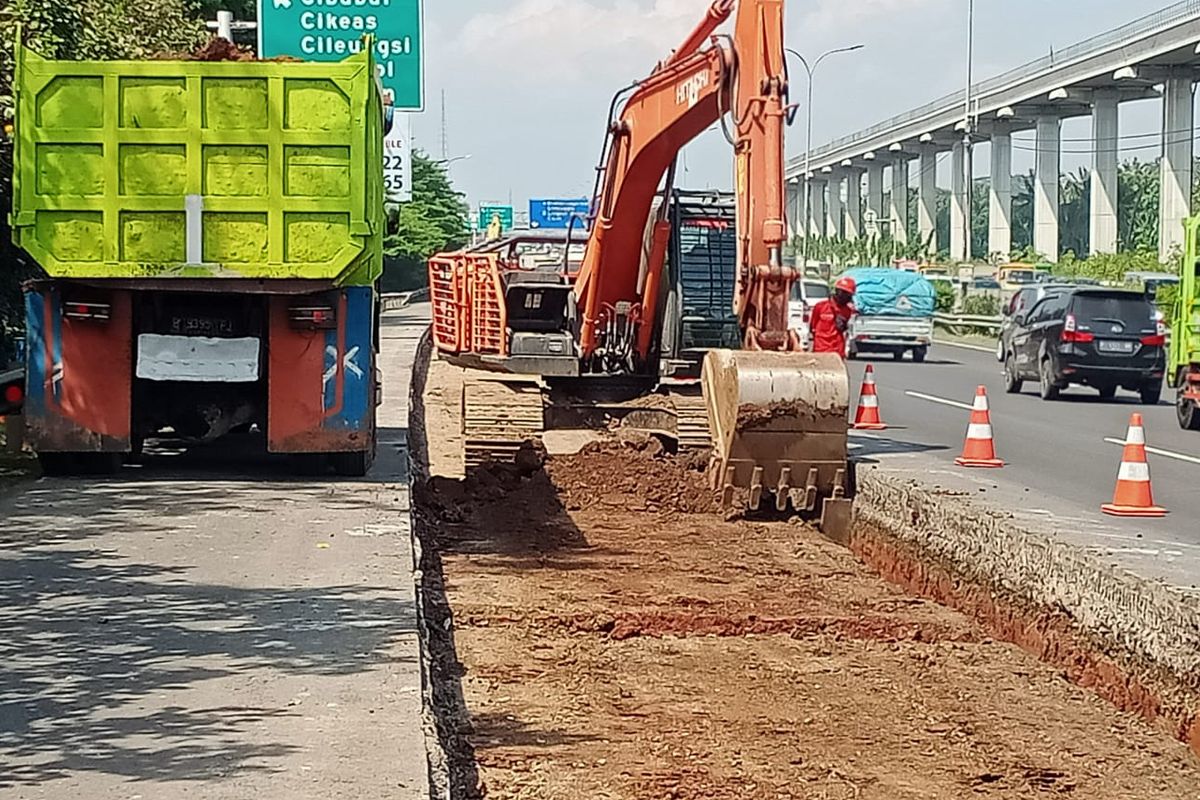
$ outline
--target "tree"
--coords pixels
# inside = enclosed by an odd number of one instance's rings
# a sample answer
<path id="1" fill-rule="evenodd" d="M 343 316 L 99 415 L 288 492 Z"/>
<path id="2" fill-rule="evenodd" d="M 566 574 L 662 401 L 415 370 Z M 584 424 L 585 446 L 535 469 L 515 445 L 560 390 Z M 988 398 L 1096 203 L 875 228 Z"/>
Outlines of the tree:
<path id="1" fill-rule="evenodd" d="M 389 210 L 389 231 L 384 241 L 385 267 L 383 286 L 385 291 L 403 291 L 426 285 L 426 262 L 430 256 L 439 251 L 461 247 L 469 239 L 469 210 L 463 194 L 454 190 L 444 164 L 431 159 L 418 149 L 413 154 L 413 200 Z"/>
<path id="2" fill-rule="evenodd" d="M 44 57 L 56 59 L 93 59 L 146 58 L 162 52 L 190 51 L 203 40 L 205 33 L 202 23 L 194 17 L 194 9 L 188 0 L 24 0 L 13 0 L 0 14 L 0 120 L 7 126 L 13 118 L 13 97 L 14 43 L 18 25 L 22 27 L 23 43 Z M 0 139 L 0 326 L 18 326 L 23 316 L 19 287 L 23 280 L 37 273 L 37 267 L 10 243 L 12 235 L 7 220 L 11 205 L 12 147 L 7 135 Z"/>

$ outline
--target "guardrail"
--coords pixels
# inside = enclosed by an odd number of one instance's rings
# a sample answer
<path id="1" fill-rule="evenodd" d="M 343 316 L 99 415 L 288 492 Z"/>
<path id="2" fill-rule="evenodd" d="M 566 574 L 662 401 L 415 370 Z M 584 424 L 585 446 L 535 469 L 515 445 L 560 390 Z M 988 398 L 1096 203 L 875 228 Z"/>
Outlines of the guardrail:
<path id="1" fill-rule="evenodd" d="M 971 315 L 948 313 L 935 313 L 934 318 L 935 325 L 947 329 L 950 333 L 959 334 L 973 332 L 981 332 L 989 334 L 998 334 L 1003 321 L 1003 316 Z"/>
<path id="2" fill-rule="evenodd" d="M 399 310 L 413 303 L 424 302 L 429 300 L 429 288 L 423 288 L 414 291 L 397 293 L 386 293 L 381 295 L 381 308 L 382 312 L 386 312 Z"/>

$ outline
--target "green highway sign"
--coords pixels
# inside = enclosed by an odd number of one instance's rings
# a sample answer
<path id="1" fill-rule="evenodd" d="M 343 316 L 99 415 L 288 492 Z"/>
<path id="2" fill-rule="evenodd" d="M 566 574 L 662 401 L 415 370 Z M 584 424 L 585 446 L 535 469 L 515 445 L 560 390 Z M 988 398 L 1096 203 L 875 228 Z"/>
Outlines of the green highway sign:
<path id="1" fill-rule="evenodd" d="M 491 205 L 481 205 L 479 209 L 478 224 L 478 230 L 486 230 L 495 217 L 499 217 L 503 232 L 514 228 L 514 206 L 493 204 Z"/>
<path id="2" fill-rule="evenodd" d="M 424 104 L 424 85 L 423 0 L 258 0 L 258 54 L 260 58 L 287 56 L 314 61 L 339 61 L 361 50 L 363 36 L 373 36 L 376 60 L 384 90 L 392 94 L 392 103 L 397 110 L 421 111 Z"/>

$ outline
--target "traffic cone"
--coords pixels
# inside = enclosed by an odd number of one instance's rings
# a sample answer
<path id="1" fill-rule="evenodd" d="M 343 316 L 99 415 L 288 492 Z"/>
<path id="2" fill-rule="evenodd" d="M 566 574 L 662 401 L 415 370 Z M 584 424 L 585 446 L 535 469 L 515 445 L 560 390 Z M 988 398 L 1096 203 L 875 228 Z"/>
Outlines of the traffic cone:
<path id="1" fill-rule="evenodd" d="M 958 466 L 981 468 L 999 468 L 1004 466 L 1004 462 L 996 458 L 986 388 L 979 385 L 974 402 L 967 434 L 962 454 L 955 462 Z"/>
<path id="2" fill-rule="evenodd" d="M 861 389 L 859 402 L 853 428 L 860 430 L 883 430 L 887 428 L 886 424 L 881 420 L 875 383 L 873 365 L 867 364 Z"/>
<path id="3" fill-rule="evenodd" d="M 1168 513 L 1165 509 L 1154 505 L 1152 494 L 1150 473 L 1146 455 L 1143 419 L 1141 413 L 1132 413 L 1115 490 L 1113 502 L 1102 506 L 1102 511 L 1110 515 L 1124 517 L 1163 517 Z"/>

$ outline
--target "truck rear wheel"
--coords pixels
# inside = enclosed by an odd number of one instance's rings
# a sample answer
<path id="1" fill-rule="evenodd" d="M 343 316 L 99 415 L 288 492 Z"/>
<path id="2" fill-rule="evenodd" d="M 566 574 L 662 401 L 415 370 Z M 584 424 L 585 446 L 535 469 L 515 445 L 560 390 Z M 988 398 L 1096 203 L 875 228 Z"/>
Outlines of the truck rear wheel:
<path id="1" fill-rule="evenodd" d="M 1195 401 L 1185 397 L 1186 383 L 1178 388 L 1176 405 L 1178 422 L 1180 427 L 1185 430 L 1200 431 L 1200 408 Z"/>
<path id="2" fill-rule="evenodd" d="M 38 459 L 43 475 L 54 477 L 81 475 L 110 475 L 119 471 L 124 458 L 121 453 L 69 452 L 38 453 Z"/>
<path id="3" fill-rule="evenodd" d="M 917 347 L 912 350 L 912 357 L 914 362 L 919 363 L 924 362 L 927 356 L 928 348 L 923 346 L 921 347 Z"/>
<path id="4" fill-rule="evenodd" d="M 336 475 L 346 477 L 364 477 L 368 472 L 373 462 L 372 454 L 367 451 L 333 453 L 329 455 L 329 461 Z"/>

